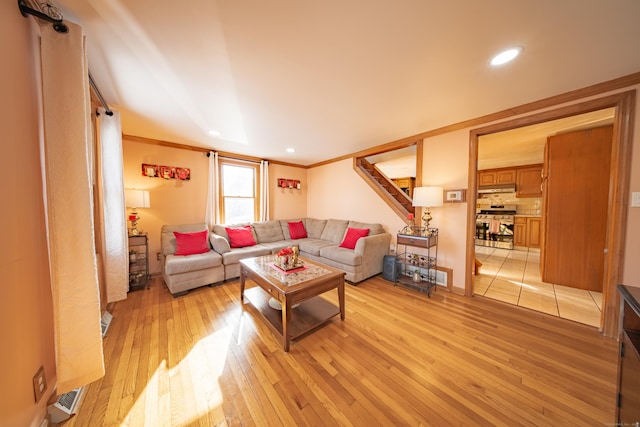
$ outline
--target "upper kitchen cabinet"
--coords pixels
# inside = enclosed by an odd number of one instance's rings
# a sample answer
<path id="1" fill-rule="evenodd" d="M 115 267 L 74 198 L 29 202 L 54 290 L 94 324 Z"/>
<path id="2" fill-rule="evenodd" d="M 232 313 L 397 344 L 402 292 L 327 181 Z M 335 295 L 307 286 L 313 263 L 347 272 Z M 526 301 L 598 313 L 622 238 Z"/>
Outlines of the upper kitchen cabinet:
<path id="1" fill-rule="evenodd" d="M 478 170 L 478 185 L 481 186 L 497 184 L 516 184 L 516 169 L 512 168 L 499 168 L 501 169 L 496 169 Z"/>
<path id="2" fill-rule="evenodd" d="M 516 171 L 516 192 L 518 198 L 535 197 L 542 197 L 542 164 L 537 164 L 519 168 Z"/>

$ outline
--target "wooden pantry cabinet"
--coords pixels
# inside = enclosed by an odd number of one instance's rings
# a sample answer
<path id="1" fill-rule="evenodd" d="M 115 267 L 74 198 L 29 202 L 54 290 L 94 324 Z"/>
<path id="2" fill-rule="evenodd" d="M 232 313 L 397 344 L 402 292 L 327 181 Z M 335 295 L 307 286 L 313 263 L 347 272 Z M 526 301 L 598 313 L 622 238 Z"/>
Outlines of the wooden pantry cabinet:
<path id="1" fill-rule="evenodd" d="M 540 248 L 541 242 L 541 226 L 542 218 L 538 217 L 516 216 L 514 220 L 514 246 L 518 246 L 530 248 Z"/>

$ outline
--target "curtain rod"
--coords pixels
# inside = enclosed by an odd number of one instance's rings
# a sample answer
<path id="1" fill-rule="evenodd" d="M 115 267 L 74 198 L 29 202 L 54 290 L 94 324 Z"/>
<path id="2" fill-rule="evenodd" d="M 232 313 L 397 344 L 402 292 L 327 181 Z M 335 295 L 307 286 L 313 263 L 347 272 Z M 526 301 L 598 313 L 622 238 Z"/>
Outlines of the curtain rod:
<path id="1" fill-rule="evenodd" d="M 70 30 L 68 28 L 64 23 L 62 13 L 54 6 L 48 3 L 40 5 L 40 8 L 46 8 L 46 13 L 39 11 L 28 6 L 25 0 L 18 0 L 18 5 L 20 12 L 25 18 L 29 15 L 32 15 L 42 20 L 52 23 L 55 31 L 59 33 L 66 33 Z M 90 84 L 99 100 L 105 109 L 105 113 L 110 116 L 112 116 L 113 112 L 109 107 L 103 97 L 91 75 L 90 71 L 88 74 Z"/>
<path id="2" fill-rule="evenodd" d="M 99 100 L 105 109 L 105 113 L 109 116 L 113 116 L 113 111 L 111 110 L 106 102 L 103 97 L 91 75 L 90 70 L 88 74 L 89 78 L 89 82 Z"/>
<path id="3" fill-rule="evenodd" d="M 68 33 L 68 27 L 63 22 L 62 15 L 56 7 L 50 4 L 46 4 L 40 5 L 40 8 L 46 8 L 46 14 L 40 11 L 29 7 L 24 0 L 18 0 L 18 5 L 20 12 L 25 18 L 29 15 L 32 15 L 40 19 L 53 24 L 53 29 L 59 33 Z"/>

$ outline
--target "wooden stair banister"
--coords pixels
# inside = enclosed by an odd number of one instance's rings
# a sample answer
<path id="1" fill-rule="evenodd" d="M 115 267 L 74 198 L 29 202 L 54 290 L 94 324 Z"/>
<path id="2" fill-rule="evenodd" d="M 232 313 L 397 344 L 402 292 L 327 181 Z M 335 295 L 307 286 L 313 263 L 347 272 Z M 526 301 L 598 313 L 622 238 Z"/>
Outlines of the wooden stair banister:
<path id="1" fill-rule="evenodd" d="M 369 162 L 363 157 L 354 157 L 354 169 L 365 181 L 387 204 L 390 208 L 400 216 L 409 224 L 408 213 L 416 214 L 416 210 L 412 205 L 412 199 L 394 183 L 389 179 L 374 165 Z"/>

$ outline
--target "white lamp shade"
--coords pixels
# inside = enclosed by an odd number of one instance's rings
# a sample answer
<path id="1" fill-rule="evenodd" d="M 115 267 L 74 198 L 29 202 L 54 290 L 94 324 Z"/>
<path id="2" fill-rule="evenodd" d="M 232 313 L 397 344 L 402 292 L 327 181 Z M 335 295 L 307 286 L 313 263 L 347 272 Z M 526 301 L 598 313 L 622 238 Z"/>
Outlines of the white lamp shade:
<path id="1" fill-rule="evenodd" d="M 427 186 L 423 187 L 418 187 L 414 188 L 413 197 L 413 207 L 438 207 L 443 206 L 443 187 L 433 186 Z"/>
<path id="2" fill-rule="evenodd" d="M 149 192 L 147 190 L 125 189 L 125 197 L 126 207 L 131 208 L 150 208 Z"/>

